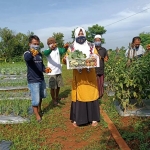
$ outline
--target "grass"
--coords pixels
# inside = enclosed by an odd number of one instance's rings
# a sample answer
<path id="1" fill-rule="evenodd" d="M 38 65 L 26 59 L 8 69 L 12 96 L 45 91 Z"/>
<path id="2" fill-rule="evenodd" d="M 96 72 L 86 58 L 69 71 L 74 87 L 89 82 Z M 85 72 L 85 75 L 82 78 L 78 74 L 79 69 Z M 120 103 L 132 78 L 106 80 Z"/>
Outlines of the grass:
<path id="1" fill-rule="evenodd" d="M 106 111 L 110 118 L 114 123 L 119 131 L 121 135 L 132 150 L 146 150 L 150 149 L 150 130 L 149 132 L 150 124 L 150 117 L 133 117 L 135 116 L 123 117 L 119 116 L 119 115 L 115 108 L 113 104 L 113 97 L 109 97 L 105 94 L 102 101 L 102 108 Z"/>
<path id="2" fill-rule="evenodd" d="M 71 88 L 72 70 L 66 70 L 66 66 L 63 66 L 63 77 L 65 86 L 61 88 L 60 97 L 65 97 L 65 100 L 62 101 L 59 107 L 52 107 L 51 102 L 51 98 L 49 93 L 49 89 L 47 89 L 47 94 L 48 94 L 47 98 L 43 100 L 43 108 L 44 114 L 43 119 L 41 124 L 37 123 L 34 115 L 30 116 L 31 122 L 29 123 L 0 125 L 0 141 L 3 140 L 13 141 L 13 145 L 11 146 L 11 150 L 17 150 L 15 149 L 24 150 L 65 150 L 70 149 L 87 150 L 105 150 L 109 149 L 118 150 L 118 147 L 111 135 L 107 127 L 107 125 L 101 116 L 101 121 L 97 127 L 86 126 L 79 128 L 74 128 L 71 123 L 69 119 L 70 107 L 71 99 L 70 94 Z M 24 91 L 9 91 L 5 92 L 0 92 L 0 96 L 6 97 L 6 100 L 0 100 L 0 110 L 1 114 L 5 114 L 7 115 L 13 111 L 17 115 L 19 114 L 25 117 L 29 117 L 27 113 L 27 110 L 31 103 L 31 100 L 7 100 L 7 98 L 13 95 L 22 95 Z M 22 66 L 20 64 L 17 66 Z M 23 64 L 22 67 L 25 67 Z"/>

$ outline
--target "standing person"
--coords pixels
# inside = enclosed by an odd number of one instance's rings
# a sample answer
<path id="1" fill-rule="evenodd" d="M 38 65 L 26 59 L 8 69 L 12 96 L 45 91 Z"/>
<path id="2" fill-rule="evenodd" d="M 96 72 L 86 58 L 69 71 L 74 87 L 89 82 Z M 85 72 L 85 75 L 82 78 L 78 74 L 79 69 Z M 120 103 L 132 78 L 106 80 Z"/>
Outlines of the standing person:
<path id="1" fill-rule="evenodd" d="M 99 93 L 99 97 L 100 99 L 103 95 L 104 91 L 104 62 L 108 61 L 108 57 L 107 50 L 103 47 L 101 45 L 101 35 L 96 35 L 94 38 L 94 40 L 95 48 L 99 56 L 100 60 L 100 67 L 97 67 L 95 68 L 97 77 L 98 87 Z"/>
<path id="2" fill-rule="evenodd" d="M 43 72 L 49 73 L 48 72 L 52 71 L 51 70 L 50 68 L 45 68 L 44 63 L 43 65 L 42 54 L 39 52 L 40 48 L 40 41 L 39 37 L 35 35 L 31 35 L 29 38 L 29 43 L 30 49 L 24 53 L 24 59 L 26 63 L 27 69 L 27 74 L 28 86 L 30 90 L 31 94 L 32 104 L 33 110 L 37 120 L 39 122 L 41 121 L 41 117 L 40 114 L 41 110 L 42 98 L 45 98 L 46 96 L 46 86 L 45 84 Z"/>
<path id="3" fill-rule="evenodd" d="M 85 68 L 81 70 L 73 69 L 73 73 L 72 92 L 72 99 L 70 115 L 70 119 L 75 127 L 86 124 L 91 123 L 92 123 L 92 126 L 96 126 L 100 120 L 100 116 L 99 103 L 98 99 L 99 95 L 98 90 L 96 78 L 95 68 L 87 69 Z M 78 27 L 75 31 L 74 36 L 75 34 L 75 40 L 70 46 L 68 50 L 68 52 L 73 52 L 76 50 L 82 51 L 88 58 L 89 56 L 89 55 L 93 53 L 93 45 L 86 40 L 86 33 L 84 29 L 80 27 Z M 64 57 L 63 60 L 64 63 L 66 63 L 66 57 Z"/>
<path id="4" fill-rule="evenodd" d="M 125 54 L 125 56 L 131 59 L 134 58 L 138 58 L 144 55 L 145 51 L 146 50 L 142 47 L 141 42 L 141 38 L 137 36 L 138 37 L 134 37 L 132 40 L 132 45 L 131 43 L 132 46 L 128 49 L 127 50 Z"/>
<path id="5" fill-rule="evenodd" d="M 60 87 L 64 86 L 63 85 L 63 79 L 61 73 L 62 75 L 62 67 L 60 61 L 61 56 L 66 52 L 68 48 L 68 44 L 65 44 L 64 48 L 58 48 L 56 42 L 55 38 L 52 37 L 48 38 L 47 43 L 47 44 L 49 48 L 43 51 L 43 54 L 47 57 L 48 63 L 47 62 L 48 68 L 49 66 L 52 70 L 52 72 L 47 74 L 50 76 L 49 80 L 49 84 L 50 92 L 54 106 L 57 106 L 58 105 L 58 101 L 60 100 L 58 96 L 59 95 Z"/>

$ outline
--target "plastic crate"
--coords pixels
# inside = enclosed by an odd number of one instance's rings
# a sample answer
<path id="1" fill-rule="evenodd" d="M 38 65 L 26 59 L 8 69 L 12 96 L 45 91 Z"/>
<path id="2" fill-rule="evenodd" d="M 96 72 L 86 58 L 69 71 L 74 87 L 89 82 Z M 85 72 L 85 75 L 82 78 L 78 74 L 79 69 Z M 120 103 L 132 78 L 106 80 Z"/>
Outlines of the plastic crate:
<path id="1" fill-rule="evenodd" d="M 91 54 L 89 58 L 81 59 L 69 59 L 67 56 L 66 61 L 67 65 L 67 69 L 78 69 L 87 68 L 91 68 L 100 67 L 99 58 L 99 56 L 95 54 Z"/>

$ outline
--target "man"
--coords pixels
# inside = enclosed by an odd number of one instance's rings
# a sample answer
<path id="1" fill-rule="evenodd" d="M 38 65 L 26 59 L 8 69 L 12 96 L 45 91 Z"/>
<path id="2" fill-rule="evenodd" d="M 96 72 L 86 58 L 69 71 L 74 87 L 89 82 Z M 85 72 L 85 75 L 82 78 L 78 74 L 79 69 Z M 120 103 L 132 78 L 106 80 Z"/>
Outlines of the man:
<path id="1" fill-rule="evenodd" d="M 97 77 L 98 87 L 99 93 L 99 97 L 100 99 L 103 95 L 104 91 L 104 62 L 108 61 L 108 57 L 107 50 L 103 47 L 101 45 L 101 35 L 96 35 L 94 38 L 94 40 L 95 48 L 99 56 L 100 60 L 100 67 L 97 67 L 95 68 Z"/>
<path id="2" fill-rule="evenodd" d="M 133 58 L 138 58 L 144 55 L 145 51 L 146 50 L 142 47 L 141 42 L 141 38 L 137 36 L 138 37 L 134 37 L 132 40 L 131 48 L 130 46 L 129 49 L 128 48 L 125 54 L 125 56 L 132 59 Z"/>
<path id="3" fill-rule="evenodd" d="M 28 86 L 31 92 L 32 104 L 33 109 L 34 113 L 36 116 L 37 121 L 40 122 L 41 120 L 41 115 L 40 117 L 41 110 L 42 98 L 45 98 L 46 96 L 46 86 L 45 84 L 43 72 L 50 73 L 48 72 L 52 72 L 51 71 L 50 67 L 45 69 L 44 63 L 43 65 L 42 54 L 39 52 L 40 48 L 40 41 L 39 37 L 35 35 L 31 35 L 29 38 L 29 43 L 30 49 L 24 53 L 24 58 L 26 63 L 27 69 L 27 74 Z"/>
<path id="4" fill-rule="evenodd" d="M 49 48 L 48 49 L 43 51 L 43 54 L 47 57 L 48 63 L 47 62 L 48 68 L 49 66 L 52 70 L 52 72 L 47 74 L 50 76 L 49 81 L 49 85 L 51 97 L 52 97 L 53 105 L 56 106 L 58 105 L 59 98 L 58 97 L 60 89 L 63 85 L 63 79 L 61 73 L 62 75 L 62 67 L 60 61 L 61 54 L 62 55 L 66 52 L 69 45 L 67 44 L 65 44 L 64 48 L 58 48 L 56 42 L 55 38 L 51 37 L 49 39 L 48 37 L 47 44 Z"/>

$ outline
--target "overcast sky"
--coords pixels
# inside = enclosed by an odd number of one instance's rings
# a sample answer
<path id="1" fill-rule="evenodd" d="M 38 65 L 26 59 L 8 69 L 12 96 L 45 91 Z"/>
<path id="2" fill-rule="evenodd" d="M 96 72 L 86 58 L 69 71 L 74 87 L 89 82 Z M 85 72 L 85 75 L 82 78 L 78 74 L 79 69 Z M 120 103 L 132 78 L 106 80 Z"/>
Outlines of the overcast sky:
<path id="1" fill-rule="evenodd" d="M 40 37 L 41 41 L 45 44 L 45 48 L 47 48 L 46 41 L 48 37 L 52 36 L 52 32 L 60 32 L 64 33 L 64 41 L 71 41 L 71 31 L 78 26 L 81 26 L 87 29 L 87 27 L 97 24 L 104 26 L 107 31 L 104 37 L 106 42 L 103 46 L 108 49 L 110 48 L 114 49 L 118 47 L 124 46 L 127 47 L 129 42 L 131 41 L 133 37 L 138 35 L 142 32 L 150 32 L 150 8 L 150 0 L 124 0 L 88 0 L 45 0 L 41 1 L 35 0 L 0 0 L 0 11 L 1 9 L 0 18 L 0 27 L 2 28 L 7 27 L 17 32 L 27 33 L 28 31 L 32 31 Z M 132 15 L 139 12 L 142 12 L 127 19 L 114 23 L 117 21 Z M 146 11 L 142 11 L 146 9 Z"/>

